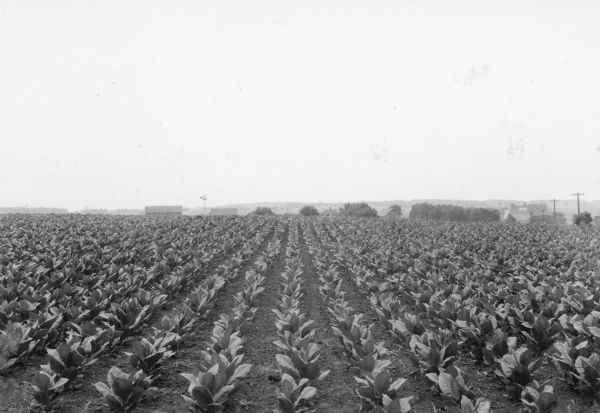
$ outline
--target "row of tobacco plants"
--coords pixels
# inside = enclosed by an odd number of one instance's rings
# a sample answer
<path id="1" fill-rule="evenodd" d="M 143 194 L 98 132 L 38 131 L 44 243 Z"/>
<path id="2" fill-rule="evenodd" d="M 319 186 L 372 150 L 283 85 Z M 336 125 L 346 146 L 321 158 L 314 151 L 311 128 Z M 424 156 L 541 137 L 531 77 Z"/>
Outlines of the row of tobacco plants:
<path id="1" fill-rule="evenodd" d="M 315 339 L 317 324 L 300 310 L 300 303 L 305 292 L 304 283 L 304 271 L 300 256 L 299 234 L 296 222 L 290 224 L 286 257 L 285 268 L 280 277 L 280 298 L 277 309 L 272 309 L 276 316 L 275 324 L 278 338 L 274 343 L 278 352 L 276 359 L 281 371 L 280 385 L 277 391 L 277 408 L 280 413 L 306 412 L 314 408 L 312 399 L 317 395 L 317 383 L 322 380 L 329 374 L 329 370 L 323 370 L 320 361 L 320 348 Z"/>
<path id="2" fill-rule="evenodd" d="M 554 388 L 558 385 L 570 390 L 578 400 L 587 398 L 589 403 L 600 404 L 600 297 L 598 264 L 599 244 L 597 231 L 545 226 L 428 224 L 407 222 L 382 224 L 371 221 L 340 221 L 319 222 L 314 228 L 322 242 L 316 249 L 329 249 L 335 258 L 336 268 L 350 275 L 350 280 L 369 297 L 372 306 L 382 324 L 394 338 L 412 354 L 424 380 L 431 382 L 432 389 L 463 411 L 489 411 L 491 402 L 475 395 L 476 391 L 468 386 L 459 366 L 475 366 L 506 389 L 497 399 L 509 398 L 526 412 L 561 412 L 576 408 L 575 404 L 560 403 Z"/>
<path id="3" fill-rule="evenodd" d="M 221 313 L 219 319 L 215 322 L 211 337 L 211 341 L 203 352 L 204 360 L 203 366 L 198 373 L 181 373 L 189 382 L 187 395 L 183 396 L 193 410 L 201 412 L 216 412 L 221 411 L 226 407 L 232 396 L 239 388 L 240 380 L 247 376 L 253 365 L 243 363 L 243 338 L 245 333 L 255 317 L 258 303 L 257 297 L 264 292 L 265 277 L 264 273 L 279 253 L 281 245 L 280 237 L 284 231 L 283 226 L 279 226 L 276 237 L 268 245 L 265 251 L 255 262 L 252 269 L 246 272 L 243 290 L 236 295 L 231 313 Z"/>
<path id="4" fill-rule="evenodd" d="M 355 391 L 362 402 L 364 408 L 373 412 L 398 413 L 410 412 L 412 408 L 411 404 L 413 396 L 403 394 L 403 385 L 407 380 L 401 377 L 393 378 L 390 368 L 392 361 L 384 341 L 375 341 L 373 334 L 373 323 L 368 319 L 367 315 L 354 309 L 346 299 L 346 293 L 343 286 L 344 280 L 328 252 L 319 242 L 305 221 L 303 231 L 306 243 L 313 259 L 313 264 L 317 271 L 319 283 L 319 291 L 322 302 L 329 312 L 331 326 L 344 356 L 348 374 L 352 375 L 356 383 Z"/>
<path id="5" fill-rule="evenodd" d="M 177 348 L 204 314 L 219 290 L 238 272 L 242 264 L 263 242 L 274 225 L 263 220 L 159 220 L 88 217 L 57 217 L 33 218 L 11 217 L 2 219 L 0 282 L 0 373 L 9 378 L 18 371 L 20 363 L 33 355 L 45 356 L 47 362 L 32 379 L 32 396 L 40 409 L 53 410 L 62 394 L 83 384 L 91 366 L 109 353 L 124 351 L 134 372 L 126 373 L 115 367 L 109 370 L 107 383 L 95 383 L 113 411 L 129 411 L 138 403 L 151 382 L 160 377 L 160 366 L 165 359 L 174 356 Z M 175 306 L 181 296 L 191 290 L 183 303 Z"/>

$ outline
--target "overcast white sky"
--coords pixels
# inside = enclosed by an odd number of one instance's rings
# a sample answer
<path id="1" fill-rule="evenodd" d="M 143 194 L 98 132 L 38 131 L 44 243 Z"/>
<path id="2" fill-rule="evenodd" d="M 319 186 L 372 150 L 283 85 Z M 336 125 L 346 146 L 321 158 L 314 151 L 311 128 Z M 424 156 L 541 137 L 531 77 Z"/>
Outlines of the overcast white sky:
<path id="1" fill-rule="evenodd" d="M 600 1 L 418 1 L 257 1 L 54 1 L 0 0 L 0 205 L 54 206 L 75 209 L 86 207 L 140 207 L 147 204 L 203 205 L 198 196 L 206 192 L 209 205 L 257 201 L 337 201 L 436 198 L 568 199 L 575 190 L 587 193 L 585 199 L 600 199 Z"/>

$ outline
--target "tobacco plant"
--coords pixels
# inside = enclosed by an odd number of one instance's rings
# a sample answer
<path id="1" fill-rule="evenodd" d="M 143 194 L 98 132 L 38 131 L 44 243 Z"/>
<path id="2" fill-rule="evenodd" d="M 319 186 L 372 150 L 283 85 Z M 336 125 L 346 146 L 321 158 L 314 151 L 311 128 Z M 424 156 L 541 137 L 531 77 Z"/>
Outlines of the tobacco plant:
<path id="1" fill-rule="evenodd" d="M 138 329 L 149 319 L 152 314 L 150 305 L 142 306 L 135 300 L 130 300 L 122 305 L 119 305 L 113 302 L 111 305 L 112 312 L 104 312 L 99 315 L 111 325 L 114 326 L 116 332 L 119 333 L 119 340 L 122 341 Z"/>
<path id="2" fill-rule="evenodd" d="M 60 377 L 65 378 L 70 382 L 76 378 L 80 372 L 82 368 L 93 364 L 98 360 L 94 358 L 88 359 L 79 351 L 80 347 L 80 341 L 76 340 L 70 343 L 64 343 L 60 345 L 55 349 L 48 348 L 47 352 L 49 356 L 49 364 L 41 366 L 45 371 L 54 373 Z"/>
<path id="3" fill-rule="evenodd" d="M 553 391 L 553 386 L 547 385 L 542 388 L 529 386 L 527 386 L 523 391 L 521 397 L 521 401 L 525 407 L 525 411 L 528 413 L 566 413 L 569 411 L 558 406 L 558 396 Z"/>
<path id="4" fill-rule="evenodd" d="M 208 311 L 208 306 L 214 296 L 210 291 L 214 291 L 201 288 L 196 288 L 186 299 L 186 303 L 194 312 L 200 316 L 204 315 Z M 212 288 L 217 288 L 216 286 Z"/>
<path id="5" fill-rule="evenodd" d="M 354 376 L 355 379 L 360 386 L 356 391 L 360 399 L 367 404 L 376 407 L 382 408 L 386 411 L 395 411 L 397 405 L 402 413 L 410 411 L 410 402 L 413 397 L 399 398 L 400 388 L 407 380 L 403 378 L 399 378 L 392 382 L 387 367 L 379 370 L 374 370 L 371 374 L 360 377 Z"/>
<path id="6" fill-rule="evenodd" d="M 128 356 L 129 364 L 137 370 L 142 370 L 151 380 L 159 374 L 162 362 L 175 354 L 173 351 L 169 351 L 166 347 L 163 346 L 162 340 L 152 343 L 145 339 L 132 343 L 133 352 L 124 352 Z"/>
<path id="7" fill-rule="evenodd" d="M 120 413 L 130 412 L 134 410 L 142 398 L 147 389 L 150 387 L 151 382 L 141 370 L 130 374 L 122 372 L 118 367 L 112 366 L 107 375 L 107 383 L 99 382 L 95 383 L 95 387 L 104 397 L 110 409 L 115 412 Z"/>
<path id="8" fill-rule="evenodd" d="M 435 333 L 428 331 L 421 336 L 413 335 L 409 344 L 411 350 L 416 357 L 424 374 L 431 373 L 437 373 L 451 366 L 454 361 L 458 359 L 459 348 L 458 343 L 454 340 L 450 334 L 444 333 Z"/>
<path id="9" fill-rule="evenodd" d="M 527 347 L 522 347 L 504 356 L 499 361 L 500 369 L 495 372 L 506 381 L 508 388 L 508 394 L 511 399 L 518 400 L 524 387 L 530 384 L 533 380 L 532 374 L 542 365 L 544 358 L 535 358 L 532 352 Z"/>
<path id="10" fill-rule="evenodd" d="M 359 363 L 362 359 L 368 355 L 378 354 L 379 357 L 388 354 L 383 342 L 375 343 L 371 330 L 373 325 L 366 325 L 366 318 L 364 314 L 350 313 L 336 315 L 336 322 L 332 328 L 335 335 L 337 336 L 342 349 L 347 358 L 351 361 L 351 364 Z"/>
<path id="11" fill-rule="evenodd" d="M 475 361 L 479 363 L 484 361 L 488 347 L 496 338 L 504 337 L 504 333 L 498 326 L 496 318 L 486 313 L 479 313 L 465 320 L 459 319 L 455 321 L 460 337 L 464 340 L 464 344 L 469 350 L 471 355 Z M 500 352 L 496 349 L 495 354 Z"/>
<path id="12" fill-rule="evenodd" d="M 24 326 L 22 323 L 8 323 L 6 330 L 0 330 L 0 373 L 4 372 L 22 360 L 32 352 L 37 345 L 37 341 L 32 338 L 34 331 L 31 327 Z"/>
<path id="13" fill-rule="evenodd" d="M 310 399 L 316 395 L 316 388 L 309 386 L 309 380 L 305 378 L 297 381 L 291 376 L 283 372 L 280 388 L 277 391 L 278 412 L 283 413 L 302 413 L 310 410 Z"/>
<path id="14" fill-rule="evenodd" d="M 95 359 L 114 345 L 115 332 L 114 327 L 111 326 L 104 329 L 96 327 L 95 325 L 90 322 L 84 322 L 82 325 L 72 324 L 72 327 L 77 331 L 71 332 L 72 336 L 70 341 L 78 339 L 80 340 L 80 346 L 78 351 L 88 359 Z"/>
<path id="15" fill-rule="evenodd" d="M 477 398 L 474 404 L 472 400 L 465 396 L 463 396 L 460 404 L 460 408 L 453 408 L 449 409 L 449 413 L 491 413 L 491 404 L 489 400 L 482 398 Z"/>
<path id="16" fill-rule="evenodd" d="M 466 385 L 459 368 L 452 366 L 438 373 L 427 373 L 426 376 L 434 385 L 435 390 L 437 391 L 445 397 L 457 403 L 461 401 L 464 396 L 472 400 L 476 395 Z"/>
<path id="17" fill-rule="evenodd" d="M 181 373 L 182 376 L 189 381 L 188 395 L 181 396 L 194 408 L 202 412 L 218 412 L 224 409 L 225 403 L 230 395 L 237 390 L 239 384 L 238 380 L 247 376 L 251 368 L 251 364 L 242 364 L 243 356 L 239 355 L 230 360 L 224 355 L 211 350 L 209 363 L 210 367 L 204 371 L 200 371 L 197 375 L 186 373 Z"/>
<path id="18" fill-rule="evenodd" d="M 406 314 L 406 315 L 397 319 L 390 320 L 389 323 L 391 329 L 391 333 L 400 344 L 408 345 L 413 335 L 422 335 L 426 330 L 425 326 L 417 315 L 411 314 Z"/>
<path id="19" fill-rule="evenodd" d="M 554 347 L 558 353 L 553 356 L 554 363 L 558 371 L 562 373 L 563 377 L 571 386 L 575 387 L 579 385 L 578 377 L 578 373 L 575 362 L 580 357 L 589 358 L 593 352 L 593 348 L 585 336 L 577 336 L 579 337 L 567 338 L 563 341 L 559 341 L 554 344 Z"/>
<path id="20" fill-rule="evenodd" d="M 277 318 L 275 323 L 278 334 L 280 337 L 284 337 L 286 332 L 287 332 L 299 338 L 304 338 L 308 336 L 313 337 L 315 333 L 314 328 L 314 320 L 310 320 L 306 315 L 299 312 L 298 310 L 294 311 L 286 311 L 284 312 L 277 309 L 272 309 Z"/>
<path id="21" fill-rule="evenodd" d="M 579 356 L 575 361 L 575 366 L 577 373 L 575 376 L 582 392 L 593 399 L 596 403 L 600 403 L 600 358 L 596 352 L 594 352 L 589 357 Z"/>
<path id="22" fill-rule="evenodd" d="M 276 358 L 283 373 L 287 373 L 296 380 L 305 378 L 311 381 L 321 381 L 329 374 L 329 370 L 322 372 L 320 371 L 319 352 L 319 347 L 316 343 L 306 342 L 302 348 L 290 348 L 287 355 L 277 354 Z"/>
<path id="23" fill-rule="evenodd" d="M 235 357 L 240 349 L 242 348 L 242 339 L 239 334 L 240 333 L 235 332 L 234 326 L 229 324 L 230 318 L 224 314 L 222 314 L 220 320 L 216 321 L 214 325 L 211 337 L 212 344 L 210 350 L 219 353 L 223 353 L 229 357 Z"/>
<path id="24" fill-rule="evenodd" d="M 530 349 L 535 355 L 540 356 L 554 344 L 561 334 L 562 330 L 560 324 L 554 322 L 541 315 L 540 314 L 530 328 L 530 332 L 524 331 L 521 333 L 527 338 L 527 344 Z"/>
<path id="25" fill-rule="evenodd" d="M 34 376 L 32 380 L 33 393 L 32 394 L 35 400 L 45 411 L 49 412 L 55 409 L 56 399 L 60 392 L 69 380 L 66 378 L 60 378 L 56 375 L 47 373 L 42 371 Z"/>

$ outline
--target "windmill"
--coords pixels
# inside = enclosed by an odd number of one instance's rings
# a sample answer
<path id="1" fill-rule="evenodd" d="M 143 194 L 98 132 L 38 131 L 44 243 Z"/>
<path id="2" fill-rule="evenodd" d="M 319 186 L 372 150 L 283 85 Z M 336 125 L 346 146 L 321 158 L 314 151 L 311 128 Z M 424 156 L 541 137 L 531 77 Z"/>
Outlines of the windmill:
<path id="1" fill-rule="evenodd" d="M 206 201 L 208 198 L 206 194 L 204 194 L 199 197 L 202 201 L 203 199 L 204 206 L 204 208 L 203 206 L 205 213 L 206 211 Z"/>

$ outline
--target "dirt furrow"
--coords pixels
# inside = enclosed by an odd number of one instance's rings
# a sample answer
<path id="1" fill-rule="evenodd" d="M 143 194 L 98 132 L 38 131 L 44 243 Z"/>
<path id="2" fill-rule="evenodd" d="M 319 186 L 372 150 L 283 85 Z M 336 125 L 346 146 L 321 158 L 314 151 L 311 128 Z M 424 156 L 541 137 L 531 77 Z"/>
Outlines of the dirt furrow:
<path id="1" fill-rule="evenodd" d="M 418 412 L 428 412 L 443 409 L 444 404 L 441 398 L 434 398 L 435 403 L 432 403 L 432 391 L 426 379 L 421 377 L 419 367 L 408 349 L 396 342 L 393 336 L 383 327 L 371 305 L 368 291 L 358 288 L 354 282 L 353 276 L 345 266 L 338 264 L 338 270 L 343 279 L 343 289 L 346 293 L 345 297 L 351 307 L 359 313 L 364 313 L 373 326 L 372 331 L 375 342 L 383 341 L 389 351 L 392 362 L 389 371 L 393 378 L 402 377 L 408 379 L 402 387 L 402 397 L 416 396 L 413 400 L 413 411 Z M 326 225 L 324 227 L 329 240 L 320 239 L 315 232 L 315 236 L 320 242 L 322 248 L 332 256 L 337 247 L 333 238 Z"/>
<path id="2" fill-rule="evenodd" d="M 188 343 L 176 353 L 175 358 L 167 363 L 163 376 L 157 384 L 160 390 L 151 397 L 146 398 L 140 407 L 147 406 L 162 412 L 177 412 L 186 411 L 187 405 L 181 396 L 186 390 L 189 383 L 179 374 L 183 372 L 195 373 L 200 369 L 203 358 L 202 351 L 206 349 L 210 341 L 213 324 L 219 317 L 223 313 L 229 314 L 234 304 L 234 296 L 244 288 L 245 280 L 244 276 L 245 272 L 251 269 L 255 261 L 265 250 L 270 241 L 277 235 L 274 229 L 265 239 L 262 244 L 245 262 L 239 270 L 238 276 L 220 290 L 208 315 L 199 322 L 196 328 L 197 332 L 194 336 L 194 340 Z M 246 352 L 246 345 L 243 352 Z"/>
<path id="3" fill-rule="evenodd" d="M 337 339 L 331 330 L 328 312 L 320 297 L 318 276 L 305 240 L 304 229 L 301 225 L 299 232 L 300 253 L 304 271 L 304 284 L 305 294 L 301 303 L 302 311 L 307 314 L 309 319 L 314 320 L 317 326 L 315 340 L 321 347 L 321 359 L 322 370 L 331 369 L 330 374 L 321 382 L 315 384 L 318 390 L 314 401 L 317 412 L 331 413 L 338 412 L 360 412 L 360 402 L 354 391 L 355 382 L 351 375 L 347 373 L 343 357 L 337 346 Z"/>
<path id="4" fill-rule="evenodd" d="M 272 343 L 277 339 L 275 324 L 275 314 L 271 311 L 276 307 L 278 300 L 278 294 L 279 276 L 285 267 L 285 252 L 288 240 L 289 229 L 287 222 L 281 224 L 285 229 L 282 235 L 279 253 L 269 266 L 265 274 L 265 290 L 258 296 L 258 309 L 253 322 L 244 336 L 244 362 L 252 364 L 252 369 L 244 381 L 240 391 L 236 394 L 235 398 L 239 411 L 260 412 L 272 412 L 275 406 L 275 392 L 276 382 L 279 372 L 275 357 L 275 347 Z"/>

